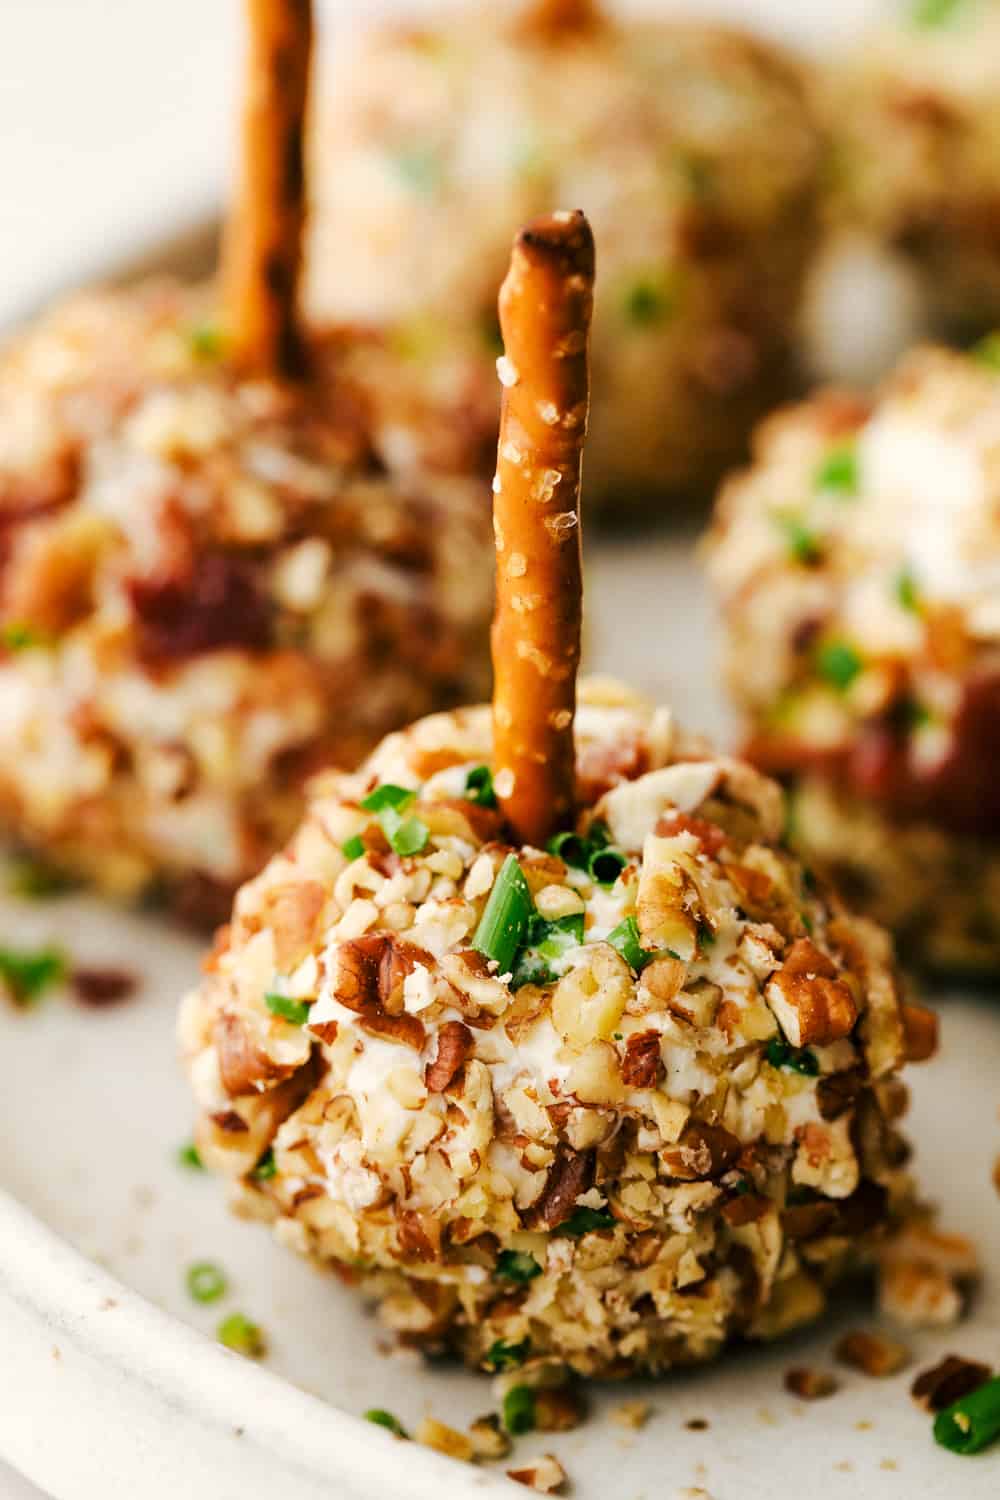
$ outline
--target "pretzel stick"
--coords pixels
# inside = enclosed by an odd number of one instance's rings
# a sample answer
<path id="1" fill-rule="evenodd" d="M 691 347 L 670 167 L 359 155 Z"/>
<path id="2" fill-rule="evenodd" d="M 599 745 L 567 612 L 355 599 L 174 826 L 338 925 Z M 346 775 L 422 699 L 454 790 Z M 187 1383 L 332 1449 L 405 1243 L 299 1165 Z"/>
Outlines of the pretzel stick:
<path id="1" fill-rule="evenodd" d="M 588 338 L 593 299 L 594 247 L 590 226 L 582 213 L 558 213 L 534 221 L 516 236 L 510 267 L 498 298 L 505 354 L 497 363 L 503 389 L 494 507 L 497 589 L 492 638 L 494 677 L 494 786 L 507 820 L 517 840 L 537 845 L 570 821 L 574 803 L 575 768 L 573 727 L 582 612 L 580 509 L 581 466 L 589 403 Z"/>
<path id="2" fill-rule="evenodd" d="M 297 324 L 297 299 L 304 214 L 303 139 L 312 38 L 311 0 L 245 0 L 249 31 L 238 189 L 225 236 L 223 263 L 225 319 L 232 357 L 237 366 L 257 374 L 296 375 L 304 366 L 303 344 Z"/>

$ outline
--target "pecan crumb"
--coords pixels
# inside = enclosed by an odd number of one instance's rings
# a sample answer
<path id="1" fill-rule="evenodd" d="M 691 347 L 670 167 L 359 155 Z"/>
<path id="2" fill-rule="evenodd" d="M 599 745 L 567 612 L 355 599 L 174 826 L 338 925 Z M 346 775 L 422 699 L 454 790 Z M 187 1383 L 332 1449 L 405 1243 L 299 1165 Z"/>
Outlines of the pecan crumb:
<path id="1" fill-rule="evenodd" d="M 803 1400 L 811 1401 L 825 1398 L 834 1394 L 838 1388 L 838 1383 L 829 1372 L 809 1367 L 794 1367 L 786 1371 L 783 1382 L 786 1390 L 791 1394 Z"/>
<path id="2" fill-rule="evenodd" d="M 835 1346 L 835 1356 L 838 1361 L 873 1377 L 882 1378 L 896 1373 L 908 1363 L 910 1354 L 906 1346 L 881 1334 L 860 1330 L 851 1330 L 842 1337 Z"/>
<path id="3" fill-rule="evenodd" d="M 558 1388 L 537 1390 L 535 1397 L 535 1425 L 539 1431 L 567 1431 L 579 1426 L 586 1416 L 586 1406 L 582 1394 L 571 1385 Z"/>
<path id="4" fill-rule="evenodd" d="M 650 1416 L 651 1408 L 650 1403 L 641 1399 L 623 1401 L 610 1410 L 610 1420 L 617 1425 L 630 1430 L 639 1430 L 644 1426 Z"/>
<path id="5" fill-rule="evenodd" d="M 925 1410 L 932 1413 L 940 1412 L 967 1395 L 991 1378 L 993 1372 L 989 1366 L 955 1355 L 948 1355 L 937 1364 L 919 1373 L 911 1384 L 911 1396 Z"/>
<path id="6" fill-rule="evenodd" d="M 464 1434 L 432 1417 L 428 1416 L 422 1419 L 415 1433 L 416 1441 L 446 1455 L 464 1461 L 471 1461 L 474 1453 L 473 1444 L 470 1438 Z"/>
<path id="7" fill-rule="evenodd" d="M 482 1460 L 502 1459 L 508 1455 L 512 1445 L 509 1437 L 503 1428 L 498 1413 L 487 1413 L 474 1421 L 470 1426 L 468 1434 L 475 1458 Z"/>
<path id="8" fill-rule="evenodd" d="M 83 1005 L 95 1008 L 120 1003 L 133 997 L 138 990 L 140 982 L 138 976 L 125 968 L 80 966 L 74 969 L 71 978 L 72 989 L 76 999 Z"/>
<path id="9" fill-rule="evenodd" d="M 508 1470 L 506 1475 L 516 1482 L 546 1494 L 559 1492 L 565 1483 L 566 1473 L 558 1461 L 552 1454 L 542 1454 L 521 1468 Z"/>

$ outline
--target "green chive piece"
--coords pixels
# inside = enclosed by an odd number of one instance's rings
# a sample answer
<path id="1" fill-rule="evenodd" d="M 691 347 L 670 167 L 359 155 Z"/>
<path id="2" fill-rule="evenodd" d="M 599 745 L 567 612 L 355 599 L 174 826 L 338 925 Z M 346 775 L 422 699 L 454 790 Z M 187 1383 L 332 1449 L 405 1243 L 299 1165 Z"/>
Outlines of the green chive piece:
<path id="1" fill-rule="evenodd" d="M 206 322 L 193 326 L 188 335 L 189 345 L 193 354 L 200 359 L 214 359 L 220 357 L 224 348 L 224 341 L 220 329 L 212 323 Z"/>
<path id="2" fill-rule="evenodd" d="M 14 621 L 4 624 L 0 629 L 0 644 L 9 651 L 16 652 L 46 645 L 48 639 L 33 626 L 25 622 Z"/>
<path id="3" fill-rule="evenodd" d="M 412 147 L 392 152 L 389 159 L 398 177 L 409 187 L 418 192 L 431 193 L 441 179 L 442 169 L 441 162 L 436 152 L 430 148 Z"/>
<path id="4" fill-rule="evenodd" d="M 197 1148 L 192 1141 L 179 1147 L 177 1151 L 177 1160 L 179 1165 L 192 1170 L 204 1170 L 204 1165 Z"/>
<path id="5" fill-rule="evenodd" d="M 991 370 L 1000 373 L 1000 331 L 995 331 L 986 336 L 974 345 L 970 352 L 973 358 Z"/>
<path id="6" fill-rule="evenodd" d="M 492 773 L 489 767 L 484 764 L 471 769 L 467 774 L 464 794 L 467 800 L 486 807 L 494 808 L 498 805 L 494 788 Z"/>
<path id="7" fill-rule="evenodd" d="M 520 1435 L 532 1431 L 536 1424 L 536 1401 L 535 1392 L 530 1386 L 520 1385 L 511 1388 L 503 1398 L 502 1413 L 504 1426 L 511 1435 Z"/>
<path id="8" fill-rule="evenodd" d="M 817 670 L 822 677 L 840 691 L 845 691 L 859 674 L 863 665 L 860 655 L 847 641 L 833 640 L 824 644 L 819 650 L 816 660 Z"/>
<path id="9" fill-rule="evenodd" d="M 403 1440 L 409 1436 L 399 1419 L 385 1409 L 369 1409 L 364 1414 L 364 1420 L 384 1428 Z"/>
<path id="10" fill-rule="evenodd" d="M 496 1270 L 497 1276 L 522 1284 L 529 1282 L 542 1273 L 542 1267 L 530 1253 L 505 1250 L 498 1255 Z"/>
<path id="11" fill-rule="evenodd" d="M 919 596 L 916 581 L 912 572 L 906 568 L 902 568 L 897 574 L 894 583 L 894 592 L 899 605 L 908 611 L 915 613 L 919 612 Z"/>
<path id="12" fill-rule="evenodd" d="M 821 559 L 822 549 L 818 537 L 799 516 L 788 511 L 774 514 L 773 520 L 784 536 L 789 554 L 793 560 L 805 566 L 813 565 Z"/>
<path id="13" fill-rule="evenodd" d="M 367 811 L 378 813 L 388 807 L 400 812 L 415 800 L 417 794 L 412 790 L 389 783 L 383 783 L 361 800 L 360 807 Z"/>
<path id="14" fill-rule="evenodd" d="M 523 946 L 517 956 L 510 988 L 516 990 L 527 984 L 545 984 L 553 982 L 556 976 L 549 965 L 568 950 L 581 945 L 584 940 L 584 914 L 580 912 L 549 921 L 534 912 L 530 917 L 522 941 Z"/>
<path id="15" fill-rule="evenodd" d="M 11 862 L 8 884 L 10 894 L 29 900 L 44 900 L 64 895 L 77 887 L 78 882 L 66 872 L 31 858 L 23 858 Z"/>
<path id="16" fill-rule="evenodd" d="M 361 835 L 355 835 L 344 842 L 341 847 L 343 853 L 348 860 L 353 861 L 361 857 L 365 852 L 365 846 Z"/>
<path id="17" fill-rule="evenodd" d="M 1000 1377 L 994 1377 L 937 1415 L 933 1429 L 935 1440 L 954 1453 L 968 1455 L 977 1453 L 1000 1437 Z"/>
<path id="18" fill-rule="evenodd" d="M 969 0 L 913 0 L 910 16 L 913 24 L 924 27 L 936 27 L 950 24 L 966 6 Z"/>
<path id="19" fill-rule="evenodd" d="M 509 854 L 499 872 L 472 941 L 473 948 L 497 963 L 499 973 L 504 974 L 512 972 L 517 950 L 521 945 L 532 914 L 533 905 L 529 888 L 515 855 Z"/>
<path id="20" fill-rule="evenodd" d="M 765 1050 L 765 1059 L 775 1069 L 784 1067 L 807 1076 L 817 1076 L 819 1072 L 819 1064 L 814 1054 L 807 1049 L 796 1049 L 783 1039 L 773 1038 L 768 1044 Z"/>
<path id="21" fill-rule="evenodd" d="M 217 1340 L 226 1347 L 251 1359 L 261 1358 L 266 1352 L 266 1341 L 262 1330 L 242 1313 L 236 1312 L 230 1314 L 221 1321 L 217 1329 Z"/>
<path id="22" fill-rule="evenodd" d="M 503 1371 L 520 1367 L 526 1360 L 530 1351 L 530 1341 L 526 1339 L 516 1344 L 500 1339 L 494 1342 L 484 1357 L 484 1364 L 492 1371 Z"/>
<path id="23" fill-rule="evenodd" d="M 667 283 L 661 278 L 645 276 L 639 278 L 626 289 L 623 300 L 623 313 L 626 321 L 635 328 L 651 328 L 666 321 L 676 308 L 676 297 Z"/>
<path id="24" fill-rule="evenodd" d="M 569 866 L 586 870 L 589 859 L 591 847 L 589 841 L 572 831 L 564 831 L 552 837 L 546 844 L 547 851 L 560 858 Z"/>
<path id="25" fill-rule="evenodd" d="M 588 872 L 597 884 L 608 886 L 613 885 L 628 863 L 627 859 L 620 851 L 610 848 L 604 848 L 593 850 L 588 865 Z"/>
<path id="26" fill-rule="evenodd" d="M 297 1000 L 274 991 L 267 991 L 264 997 L 266 1006 L 270 1013 L 295 1025 L 302 1025 L 308 1020 L 310 1008 L 309 1003 Z"/>
<path id="27" fill-rule="evenodd" d="M 403 818 L 396 808 L 387 805 L 378 814 L 379 822 L 386 837 L 394 851 L 401 856 L 410 856 L 418 854 L 425 848 L 429 838 L 429 829 L 421 820 L 413 816 Z"/>
<path id="28" fill-rule="evenodd" d="M 269 1146 L 249 1175 L 252 1179 L 258 1181 L 269 1181 L 277 1175 L 277 1168 L 272 1147 Z"/>
<path id="29" fill-rule="evenodd" d="M 557 1227 L 556 1233 L 576 1238 L 590 1232 L 614 1228 L 616 1221 L 613 1215 L 607 1209 L 595 1209 L 587 1207 L 579 1207 Z"/>
<path id="30" fill-rule="evenodd" d="M 639 972 L 656 956 L 642 947 L 636 920 L 633 916 L 629 916 L 616 926 L 608 936 L 607 940 L 619 953 L 634 971 Z"/>
<path id="31" fill-rule="evenodd" d="M 214 1263 L 205 1261 L 196 1263 L 190 1266 L 186 1274 L 186 1284 L 189 1293 L 194 1300 L 200 1303 L 211 1303 L 222 1297 L 227 1289 L 227 1279 L 221 1268 Z"/>
<path id="32" fill-rule="evenodd" d="M 15 1003 L 22 1006 L 28 1006 L 39 1000 L 46 990 L 63 980 L 67 971 L 67 962 L 62 952 L 51 946 L 32 951 L 4 947 L 0 949 L 0 978 L 7 986 Z"/>
<path id="33" fill-rule="evenodd" d="M 835 494 L 841 497 L 852 497 L 857 495 L 859 488 L 859 468 L 857 450 L 853 444 L 846 444 L 830 450 L 817 469 L 814 478 L 814 486 L 816 490 Z"/>

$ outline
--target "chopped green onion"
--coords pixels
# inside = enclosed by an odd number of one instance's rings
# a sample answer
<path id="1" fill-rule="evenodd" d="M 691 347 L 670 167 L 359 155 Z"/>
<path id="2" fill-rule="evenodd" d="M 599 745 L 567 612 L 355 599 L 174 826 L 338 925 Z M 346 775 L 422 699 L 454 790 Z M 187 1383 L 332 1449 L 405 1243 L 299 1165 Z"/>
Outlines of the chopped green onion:
<path id="1" fill-rule="evenodd" d="M 393 806 L 382 808 L 378 815 L 380 824 L 390 845 L 396 853 L 402 856 L 411 856 L 419 853 L 425 848 L 429 838 L 429 829 L 421 820 L 413 816 L 404 818 Z"/>
<path id="2" fill-rule="evenodd" d="M 387 808 L 391 808 L 399 812 L 415 800 L 417 794 L 412 790 L 389 783 L 383 783 L 361 800 L 360 807 L 367 811 L 378 813 Z"/>
<path id="3" fill-rule="evenodd" d="M 612 930 L 607 939 L 610 945 L 616 949 L 634 971 L 639 972 L 651 961 L 655 955 L 642 947 L 636 920 L 633 916 L 628 916 Z"/>
<path id="4" fill-rule="evenodd" d="M 992 332 L 974 345 L 971 351 L 972 356 L 980 363 L 994 371 L 1000 372 L 1000 332 Z"/>
<path id="5" fill-rule="evenodd" d="M 516 1344 L 500 1339 L 494 1342 L 484 1357 L 484 1363 L 491 1371 L 503 1371 L 520 1367 L 525 1361 L 530 1351 L 530 1341 L 526 1339 Z"/>
<path id="6" fill-rule="evenodd" d="M 504 1426 L 511 1435 L 520 1435 L 533 1430 L 536 1422 L 536 1398 L 534 1389 L 523 1384 L 511 1388 L 504 1396 L 502 1410 Z"/>
<path id="7" fill-rule="evenodd" d="M 227 1289 L 227 1279 L 220 1267 L 210 1262 L 199 1262 L 192 1265 L 186 1273 L 186 1284 L 189 1293 L 194 1300 L 200 1303 L 211 1303 L 223 1296 Z"/>
<path id="8" fill-rule="evenodd" d="M 804 565 L 813 565 L 819 561 L 822 551 L 819 539 L 800 517 L 787 511 L 773 515 L 774 522 L 784 535 L 789 553 L 792 559 Z"/>
<path id="9" fill-rule="evenodd" d="M 75 888 L 78 882 L 67 873 L 44 863 L 30 858 L 22 858 L 11 863 L 8 887 L 11 894 L 25 899 L 41 900 L 63 895 Z"/>
<path id="10" fill-rule="evenodd" d="M 894 591 L 898 602 L 902 608 L 914 613 L 919 612 L 919 597 L 915 577 L 909 569 L 903 568 L 897 573 L 894 584 Z"/>
<path id="11" fill-rule="evenodd" d="M 484 764 L 471 769 L 467 774 L 464 796 L 469 800 L 479 805 L 494 808 L 498 805 L 494 788 L 492 774 L 490 768 Z"/>
<path id="12" fill-rule="evenodd" d="M 435 151 L 426 147 L 409 147 L 391 153 L 389 159 L 399 178 L 408 186 L 416 191 L 429 193 L 436 187 L 440 179 L 442 170 L 440 159 Z"/>
<path id="13" fill-rule="evenodd" d="M 180 1165 L 191 1170 L 204 1170 L 204 1165 L 197 1148 L 193 1142 L 188 1142 L 177 1149 L 177 1160 Z"/>
<path id="14" fill-rule="evenodd" d="M 966 1455 L 979 1452 L 1000 1437 L 1000 1377 L 995 1377 L 961 1398 L 937 1416 L 933 1430 L 936 1441 L 954 1453 Z"/>
<path id="15" fill-rule="evenodd" d="M 509 854 L 499 872 L 472 941 L 473 948 L 490 960 L 496 961 L 500 974 L 511 973 L 517 952 L 521 945 L 531 917 L 533 905 L 529 887 L 515 855 Z"/>
<path id="16" fill-rule="evenodd" d="M 207 321 L 191 328 L 188 337 L 191 350 L 199 359 L 212 359 L 220 357 L 224 348 L 224 340 L 220 329 L 215 325 Z"/>
<path id="17" fill-rule="evenodd" d="M 783 1039 L 773 1038 L 768 1044 L 765 1050 L 766 1061 L 774 1068 L 788 1068 L 806 1076 L 817 1076 L 819 1072 L 819 1064 L 814 1054 L 807 1049 L 796 1049 Z"/>
<path id="18" fill-rule="evenodd" d="M 584 914 L 580 912 L 549 921 L 534 912 L 529 919 L 523 938 L 523 946 L 518 954 L 510 987 L 516 990 L 527 984 L 548 984 L 556 978 L 549 965 L 571 948 L 579 946 L 584 940 Z"/>
<path id="19" fill-rule="evenodd" d="M 597 884 L 608 886 L 613 885 L 628 863 L 627 859 L 620 851 L 609 848 L 593 850 L 588 865 L 588 872 Z"/>
<path id="20" fill-rule="evenodd" d="M 369 1409 L 364 1414 L 364 1420 L 384 1428 L 400 1438 L 406 1439 L 408 1434 L 398 1419 L 391 1413 L 383 1409 Z"/>
<path id="21" fill-rule="evenodd" d="M 33 626 L 25 622 L 18 622 L 14 621 L 3 625 L 0 629 L 0 642 L 8 651 L 15 652 L 47 644 L 47 638 Z"/>
<path id="22" fill-rule="evenodd" d="M 855 648 L 845 641 L 834 640 L 826 643 L 819 650 L 816 660 L 817 669 L 821 676 L 840 691 L 845 691 L 862 670 L 862 660 Z"/>
<path id="23" fill-rule="evenodd" d="M 913 24 L 926 27 L 934 27 L 950 24 L 967 4 L 969 0 L 913 0 L 910 14 Z"/>
<path id="24" fill-rule="evenodd" d="M 588 840 L 572 831 L 564 831 L 552 837 L 546 845 L 547 851 L 560 858 L 568 865 L 574 868 L 586 869 L 590 854 L 590 845 Z"/>
<path id="25" fill-rule="evenodd" d="M 52 946 L 33 951 L 0 947 L 0 979 L 8 988 L 16 1004 L 26 1006 L 38 1000 L 47 989 L 58 983 L 65 977 L 67 966 L 64 955 Z"/>
<path id="26" fill-rule="evenodd" d="M 267 991 L 264 997 L 266 1006 L 270 1013 L 292 1024 L 302 1025 L 308 1020 L 310 1008 L 309 1003 L 297 1000 L 274 991 Z"/>
<path id="27" fill-rule="evenodd" d="M 236 1312 L 227 1316 L 218 1326 L 217 1339 L 226 1347 L 249 1358 L 257 1359 L 263 1356 L 266 1351 L 266 1343 L 262 1330 L 242 1313 Z"/>
<path id="28" fill-rule="evenodd" d="M 661 278 L 646 276 L 638 279 L 626 289 L 623 301 L 623 311 L 626 321 L 635 327 L 648 328 L 661 323 L 671 316 L 676 306 L 676 295 L 669 285 Z"/>
<path id="29" fill-rule="evenodd" d="M 343 853 L 348 860 L 353 861 L 361 857 L 365 852 L 365 846 L 361 835 L 355 835 L 344 842 L 341 847 Z"/>
<path id="30" fill-rule="evenodd" d="M 557 1227 L 556 1234 L 574 1237 L 578 1237 L 590 1232 L 612 1228 L 617 1224 L 614 1217 L 607 1209 L 595 1209 L 587 1207 L 579 1207 Z"/>
<path id="31" fill-rule="evenodd" d="M 522 1284 L 529 1282 L 542 1273 L 542 1267 L 531 1254 L 510 1250 L 503 1250 L 498 1257 L 496 1271 L 498 1276 Z"/>
<path id="32" fill-rule="evenodd" d="M 857 495 L 859 487 L 859 468 L 856 447 L 852 444 L 846 444 L 830 450 L 815 472 L 814 487 L 819 491 L 828 492 L 844 497 L 852 497 Z"/>
<path id="33" fill-rule="evenodd" d="M 269 1146 L 249 1175 L 252 1179 L 258 1181 L 267 1181 L 273 1179 L 277 1174 L 277 1168 L 272 1147 Z"/>

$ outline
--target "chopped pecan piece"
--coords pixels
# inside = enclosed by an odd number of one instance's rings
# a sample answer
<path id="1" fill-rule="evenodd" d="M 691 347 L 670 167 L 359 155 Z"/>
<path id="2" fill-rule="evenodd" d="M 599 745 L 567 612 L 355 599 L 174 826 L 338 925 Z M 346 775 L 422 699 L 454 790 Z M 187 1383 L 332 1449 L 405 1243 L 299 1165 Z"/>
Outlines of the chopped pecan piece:
<path id="1" fill-rule="evenodd" d="M 786 1371 L 783 1382 L 785 1389 L 791 1394 L 803 1400 L 811 1401 L 828 1397 L 837 1392 L 838 1384 L 835 1378 L 828 1372 L 809 1367 L 795 1367 Z"/>
<path id="2" fill-rule="evenodd" d="M 521 1468 L 508 1470 L 506 1475 L 516 1482 L 546 1494 L 558 1492 L 565 1484 L 566 1474 L 558 1460 L 552 1454 L 544 1454 L 530 1461 Z"/>
<path id="3" fill-rule="evenodd" d="M 841 1117 L 854 1103 L 865 1083 L 861 1069 L 852 1069 L 843 1072 L 824 1076 L 818 1080 L 816 1088 L 817 1107 L 821 1116 L 824 1121 L 831 1122 Z"/>
<path id="4" fill-rule="evenodd" d="M 741 1142 L 723 1127 L 698 1121 L 691 1121 L 685 1127 L 677 1144 L 663 1149 L 660 1154 L 669 1176 L 685 1181 L 716 1179 L 736 1163 L 742 1151 Z"/>
<path id="5" fill-rule="evenodd" d="M 840 1338 L 835 1347 L 834 1353 L 837 1360 L 872 1377 L 881 1378 L 895 1374 L 907 1364 L 910 1358 L 910 1351 L 902 1344 L 881 1334 L 862 1330 L 851 1330 Z"/>
<path id="6" fill-rule="evenodd" d="M 728 841 L 728 834 L 719 824 L 674 810 L 668 810 L 658 821 L 654 830 L 657 835 L 671 836 L 681 832 L 688 832 L 697 839 L 706 853 L 711 856 L 716 856 Z"/>
<path id="7" fill-rule="evenodd" d="M 398 1214 L 398 1234 L 400 1247 L 403 1254 L 420 1261 L 437 1261 L 441 1255 L 441 1221 L 436 1215 L 401 1209 Z"/>
<path id="8" fill-rule="evenodd" d="M 916 1402 L 926 1410 L 933 1413 L 940 1412 L 969 1394 L 992 1377 L 992 1369 L 987 1365 L 955 1355 L 948 1355 L 937 1364 L 919 1373 L 911 1385 L 911 1394 Z"/>
<path id="9" fill-rule="evenodd" d="M 789 1043 L 796 1048 L 815 1044 L 824 1045 L 850 1035 L 858 1018 L 857 1004 L 847 984 L 836 976 L 837 971 L 832 961 L 808 939 L 798 939 L 790 948 L 781 967 L 769 980 L 765 989 L 765 998 Z"/>
<path id="10" fill-rule="evenodd" d="M 594 1180 L 595 1160 L 593 1151 L 577 1152 L 561 1143 L 548 1173 L 545 1185 L 538 1199 L 526 1216 L 528 1227 L 553 1229 L 571 1217 L 577 1205 L 577 1198 L 590 1188 Z"/>
<path id="11" fill-rule="evenodd" d="M 904 1033 L 906 1060 L 912 1063 L 923 1062 L 933 1057 L 938 1048 L 938 1018 L 936 1013 L 922 1006 L 904 1002 L 900 1007 Z"/>
<path id="12" fill-rule="evenodd" d="M 577 1388 L 570 1386 L 551 1388 L 540 1387 L 535 1394 L 535 1425 L 539 1431 L 567 1431 L 579 1426 L 586 1416 L 586 1404 L 582 1394 Z"/>
<path id="13" fill-rule="evenodd" d="M 432 1092 L 443 1092 L 450 1085 L 471 1052 L 474 1044 L 472 1032 L 464 1023 L 452 1020 L 445 1023 L 438 1032 L 438 1049 L 434 1060 L 426 1065 L 424 1080 L 427 1089 Z"/>
<path id="14" fill-rule="evenodd" d="M 220 1075 L 225 1092 L 232 1098 L 256 1093 L 260 1086 L 272 1085 L 295 1072 L 299 1064 L 283 1065 L 276 1062 L 260 1049 L 247 1032 L 242 1020 L 234 1014 L 225 1013 L 218 1016 L 213 1026 L 213 1039 L 218 1055 Z"/>
<path id="15" fill-rule="evenodd" d="M 341 1004 L 358 1014 L 362 1026 L 373 1033 L 421 1050 L 425 1040 L 424 1026 L 417 1017 L 403 1011 L 403 981 L 418 963 L 432 965 L 434 961 L 425 951 L 391 934 L 369 934 L 342 944 L 337 950 L 334 995 Z"/>
<path id="16" fill-rule="evenodd" d="M 660 1053 L 661 1037 L 659 1032 L 655 1029 L 629 1035 L 621 1066 L 622 1080 L 626 1087 L 640 1089 L 656 1087 L 664 1071 Z"/>

